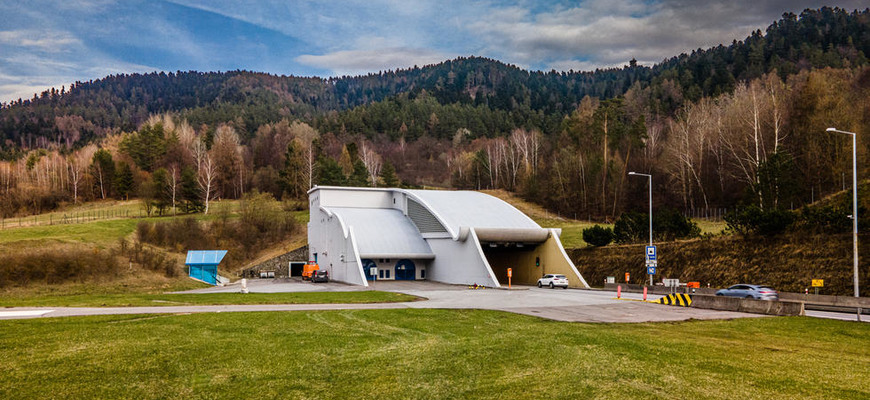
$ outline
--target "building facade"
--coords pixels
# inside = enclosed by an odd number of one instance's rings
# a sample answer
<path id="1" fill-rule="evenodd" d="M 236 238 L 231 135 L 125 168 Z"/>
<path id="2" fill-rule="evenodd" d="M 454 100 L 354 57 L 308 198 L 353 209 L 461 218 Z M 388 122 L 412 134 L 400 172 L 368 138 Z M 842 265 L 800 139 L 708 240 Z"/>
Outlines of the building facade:
<path id="1" fill-rule="evenodd" d="M 508 285 L 508 268 L 512 270 L 511 284 L 533 284 L 544 274 L 556 273 L 566 275 L 572 287 L 589 287 L 566 254 L 559 239 L 560 229 L 544 229 L 530 218 L 506 202 L 480 192 L 333 187 L 315 187 L 309 191 L 310 220 L 308 226 L 309 254 L 334 280 L 367 286 L 374 280 L 428 280 L 457 284 L 475 284 L 492 287 Z"/>

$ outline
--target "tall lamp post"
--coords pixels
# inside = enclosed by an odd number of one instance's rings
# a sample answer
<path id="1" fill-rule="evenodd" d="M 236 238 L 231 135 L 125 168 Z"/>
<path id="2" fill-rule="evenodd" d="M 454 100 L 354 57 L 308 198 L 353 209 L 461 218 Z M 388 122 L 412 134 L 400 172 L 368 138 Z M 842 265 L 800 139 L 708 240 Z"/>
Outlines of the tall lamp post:
<path id="1" fill-rule="evenodd" d="M 858 224 L 857 191 L 857 174 L 856 151 L 856 134 L 853 132 L 839 130 L 832 127 L 825 130 L 828 132 L 834 132 L 846 134 L 852 136 L 852 155 L 853 177 L 853 212 L 852 216 L 853 222 L 853 256 L 854 260 L 853 273 L 854 297 L 859 297 L 859 280 L 858 275 L 859 271 L 858 262 Z"/>
<path id="2" fill-rule="evenodd" d="M 633 171 L 628 173 L 628 175 L 635 176 L 644 176 L 648 178 L 649 194 L 649 246 L 653 246 L 652 221 L 652 188 L 651 181 L 652 177 L 651 174 L 646 174 L 634 172 Z M 654 285 L 653 284 L 653 276 L 649 274 L 650 280 L 650 286 Z"/>

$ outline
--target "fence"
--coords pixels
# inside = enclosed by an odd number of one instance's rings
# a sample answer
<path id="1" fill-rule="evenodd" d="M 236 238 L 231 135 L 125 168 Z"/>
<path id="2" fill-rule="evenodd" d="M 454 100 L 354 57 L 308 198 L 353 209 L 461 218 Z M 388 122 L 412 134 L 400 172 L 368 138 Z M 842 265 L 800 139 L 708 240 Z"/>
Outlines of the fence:
<path id="1" fill-rule="evenodd" d="M 685 217 L 694 219 L 698 220 L 715 221 L 723 221 L 725 216 L 728 212 L 728 208 L 699 208 L 686 210 L 683 213 Z"/>

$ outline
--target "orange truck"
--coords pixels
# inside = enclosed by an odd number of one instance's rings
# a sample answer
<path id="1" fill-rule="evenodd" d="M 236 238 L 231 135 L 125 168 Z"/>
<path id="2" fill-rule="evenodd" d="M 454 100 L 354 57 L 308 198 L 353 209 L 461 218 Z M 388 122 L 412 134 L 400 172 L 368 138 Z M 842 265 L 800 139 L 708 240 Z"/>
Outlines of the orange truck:
<path id="1" fill-rule="evenodd" d="M 312 276 L 315 271 L 319 270 L 319 267 L 317 263 L 312 261 L 308 261 L 310 262 L 308 263 L 303 266 L 302 279 L 305 280 L 310 280 Z"/>

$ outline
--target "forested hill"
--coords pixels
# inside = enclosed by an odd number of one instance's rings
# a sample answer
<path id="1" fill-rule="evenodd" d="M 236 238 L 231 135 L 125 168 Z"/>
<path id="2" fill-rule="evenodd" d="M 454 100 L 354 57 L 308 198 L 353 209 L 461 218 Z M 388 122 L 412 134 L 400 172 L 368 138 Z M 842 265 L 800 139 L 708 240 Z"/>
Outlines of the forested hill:
<path id="1" fill-rule="evenodd" d="M 676 56 L 652 67 L 638 66 L 631 62 L 623 68 L 586 72 L 528 71 L 490 59 L 474 57 L 453 59 L 439 64 L 354 77 L 320 78 L 281 76 L 243 71 L 217 72 L 187 72 L 116 75 L 93 81 L 78 82 L 60 91 L 47 91 L 33 98 L 4 104 L 0 110 L 0 131 L 3 150 L 43 147 L 53 144 L 72 147 L 114 130 L 133 131 L 151 115 L 166 112 L 180 113 L 194 126 L 232 122 L 243 138 L 250 137 L 260 125 L 287 119 L 313 120 L 329 111 L 344 110 L 389 99 L 403 93 L 413 98 L 424 92 L 440 104 L 457 104 L 499 112 L 513 113 L 489 128 L 488 136 L 507 133 L 510 127 L 534 125 L 548 133 L 587 96 L 605 99 L 622 95 L 633 86 L 647 89 L 651 110 L 656 114 L 671 115 L 685 102 L 732 91 L 737 82 L 753 79 L 775 70 L 782 77 L 807 69 L 823 67 L 854 67 L 866 64 L 870 48 L 870 14 L 868 10 L 849 12 L 839 9 L 823 8 L 803 12 L 800 16 L 786 14 L 763 32 L 757 31 L 743 41 Z M 370 124 L 359 128 L 368 131 L 378 128 Z"/>

